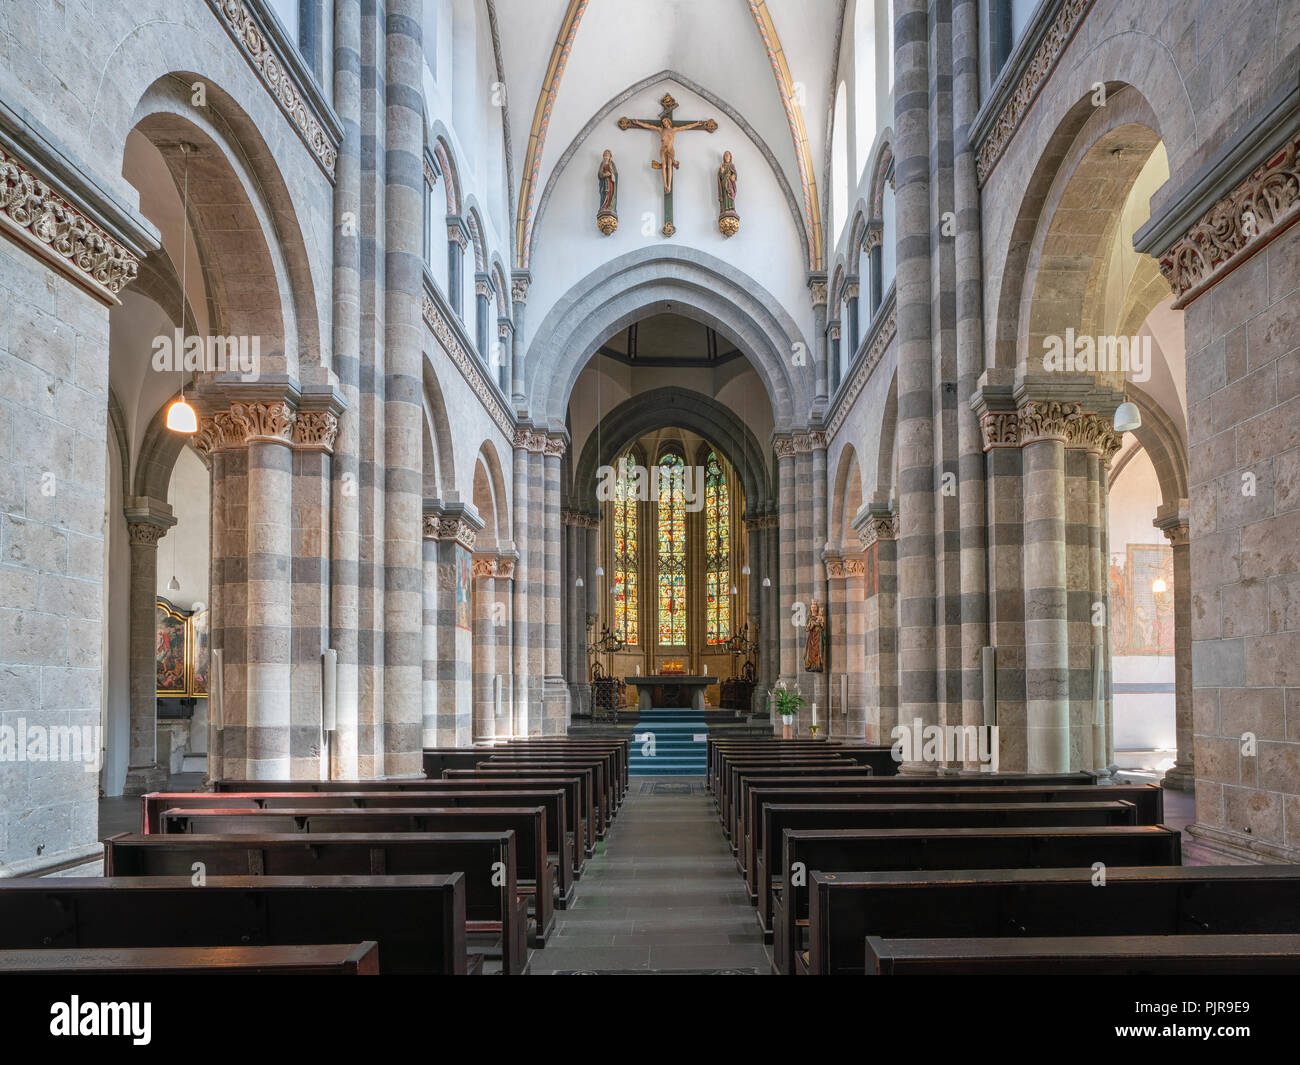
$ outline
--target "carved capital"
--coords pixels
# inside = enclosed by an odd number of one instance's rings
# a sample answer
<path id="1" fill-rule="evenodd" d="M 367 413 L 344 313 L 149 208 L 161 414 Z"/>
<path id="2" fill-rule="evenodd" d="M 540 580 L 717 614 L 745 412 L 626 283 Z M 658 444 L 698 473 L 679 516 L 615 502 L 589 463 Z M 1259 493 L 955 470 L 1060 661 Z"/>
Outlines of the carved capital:
<path id="1" fill-rule="evenodd" d="M 897 515 L 873 515 L 862 530 L 861 537 L 864 549 L 880 541 L 892 542 L 899 539 L 899 519 Z"/>
<path id="2" fill-rule="evenodd" d="M 809 285 L 812 305 L 815 307 L 824 307 L 827 303 L 827 282 L 823 281 L 815 281 Z"/>
<path id="3" fill-rule="evenodd" d="M 1013 411 L 989 411 L 982 415 L 980 422 L 983 441 L 983 447 L 986 452 L 998 448 L 1017 448 L 1020 444 L 1018 412 Z"/>
<path id="4" fill-rule="evenodd" d="M 332 411 L 326 410 L 299 411 L 294 428 L 293 447 L 304 449 L 320 449 L 331 454 L 339 431 L 338 418 Z"/>
<path id="5" fill-rule="evenodd" d="M 865 577 L 866 567 L 865 559 L 858 557 L 848 557 L 844 561 L 845 574 L 847 578 Z"/>
<path id="6" fill-rule="evenodd" d="M 515 571 L 516 561 L 513 559 L 503 559 L 496 560 L 496 575 L 497 579 L 514 581 Z"/>
<path id="7" fill-rule="evenodd" d="M 471 559 L 471 578 L 492 578 L 496 576 L 497 559 L 489 557 L 477 557 Z"/>
<path id="8" fill-rule="evenodd" d="M 128 522 L 127 526 L 130 546 L 135 547 L 146 547 L 155 548 L 160 540 L 166 533 L 168 527 L 154 522 L 143 521 L 145 522 Z"/>
<path id="9" fill-rule="evenodd" d="M 472 551 L 476 543 L 477 531 L 469 522 L 454 516 L 448 517 L 436 514 L 424 514 L 423 519 L 423 538 L 440 542 L 454 541 Z"/>
<path id="10" fill-rule="evenodd" d="M 1077 403 L 1066 403 L 1030 400 L 1018 408 L 1018 429 L 1021 446 L 1052 440 L 1066 443 L 1072 433 L 1077 434 L 1079 428 L 1077 424 L 1084 416 L 1081 405 Z"/>
<path id="11" fill-rule="evenodd" d="M 831 580 L 843 579 L 845 576 L 845 562 L 843 558 L 835 557 L 825 559 L 825 565 L 827 578 Z"/>
<path id="12" fill-rule="evenodd" d="M 522 276 L 514 276 L 511 282 L 511 292 L 512 302 L 520 304 L 526 304 L 528 297 L 530 282 L 529 278 Z"/>
<path id="13" fill-rule="evenodd" d="M 773 447 L 778 460 L 794 457 L 795 452 L 795 437 L 791 435 L 782 435 L 777 437 L 773 442 Z"/>

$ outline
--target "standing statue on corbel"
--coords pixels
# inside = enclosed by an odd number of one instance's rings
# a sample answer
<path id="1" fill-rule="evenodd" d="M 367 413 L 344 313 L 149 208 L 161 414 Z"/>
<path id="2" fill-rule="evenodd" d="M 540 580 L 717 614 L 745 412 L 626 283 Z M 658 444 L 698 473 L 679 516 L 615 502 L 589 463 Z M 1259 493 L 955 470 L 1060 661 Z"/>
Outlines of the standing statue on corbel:
<path id="1" fill-rule="evenodd" d="M 740 220 L 735 208 L 737 181 L 737 171 L 730 151 L 725 151 L 717 176 L 719 207 L 718 229 L 725 239 L 733 236 L 739 231 Z"/>
<path id="2" fill-rule="evenodd" d="M 597 214 L 597 227 L 604 236 L 612 235 L 618 228 L 617 203 L 617 193 L 618 173 L 610 150 L 605 149 L 598 171 L 598 184 L 600 196 L 600 204 Z"/>

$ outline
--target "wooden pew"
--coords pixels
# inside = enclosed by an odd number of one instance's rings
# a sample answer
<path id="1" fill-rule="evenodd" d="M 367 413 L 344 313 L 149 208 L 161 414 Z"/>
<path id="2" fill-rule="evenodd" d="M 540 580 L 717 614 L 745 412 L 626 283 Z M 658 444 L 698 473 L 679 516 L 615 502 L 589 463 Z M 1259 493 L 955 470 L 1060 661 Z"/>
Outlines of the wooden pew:
<path id="1" fill-rule="evenodd" d="M 142 797 L 141 833 L 161 832 L 160 818 L 167 809 L 360 809 L 541 807 L 546 820 L 546 846 L 555 866 L 556 906 L 565 908 L 572 903 L 575 892 L 573 885 L 577 863 L 574 858 L 566 820 L 566 795 L 561 789 L 548 785 L 530 788 L 504 789 L 446 787 L 446 782 L 426 782 L 431 786 L 394 793 L 373 791 L 355 792 L 305 792 L 277 791 L 242 793 L 149 793 Z"/>
<path id="2" fill-rule="evenodd" d="M 912 828 L 1038 827 L 1049 828 L 1080 826 L 1136 825 L 1136 807 L 1123 800 L 1074 803 L 1041 802 L 971 803 L 792 804 L 765 803 L 761 834 L 766 846 L 783 837 L 785 829 Z M 747 872 L 746 881 L 752 903 L 757 906 L 766 941 L 771 942 L 772 871 L 766 861 L 766 849 Z"/>
<path id="3" fill-rule="evenodd" d="M 363 832 L 313 834 L 309 841 L 298 834 L 118 834 L 105 840 L 105 875 L 122 877 L 191 875 L 195 863 L 201 862 L 207 876 L 327 876 L 464 874 L 466 932 L 500 935 L 503 975 L 523 974 L 527 968 L 528 895 L 519 890 L 515 832 L 511 830 L 448 832 L 411 830 L 391 833 L 367 830 Z"/>
<path id="4" fill-rule="evenodd" d="M 597 761 L 554 760 L 549 759 L 521 761 L 493 758 L 481 762 L 475 771 L 498 769 L 512 772 L 520 776 L 529 776 L 538 771 L 563 770 L 593 775 L 591 787 L 594 801 L 596 839 L 603 839 L 611 821 L 610 793 L 605 784 L 604 764 Z"/>
<path id="5" fill-rule="evenodd" d="M 729 760 L 724 764 L 718 797 L 718 807 L 725 834 L 729 837 L 734 829 L 734 804 L 737 794 L 738 780 L 741 776 L 765 771 L 774 772 L 785 770 L 796 774 L 802 771 L 813 773 L 835 770 L 852 775 L 875 777 L 870 767 L 859 766 L 845 757 L 820 754 L 782 758 L 778 756 L 762 757 Z"/>
<path id="6" fill-rule="evenodd" d="M 1100 788 L 1093 784 L 1046 784 L 1018 783 L 962 787 L 962 778 L 911 778 L 909 786 L 896 783 L 909 778 L 872 778 L 867 784 L 852 776 L 827 775 L 812 780 L 795 776 L 770 776 L 742 784 L 741 826 L 736 833 L 751 851 L 762 850 L 762 806 L 767 800 L 785 802 L 915 802 L 1087 802 L 1095 800 L 1124 800 L 1137 806 L 1139 824 L 1162 824 L 1165 820 L 1165 793 L 1158 784 L 1109 784 Z M 852 792 L 863 792 L 862 797 L 855 797 Z"/>
<path id="7" fill-rule="evenodd" d="M 892 776 L 897 774 L 898 765 L 893 756 L 892 748 L 888 746 L 826 742 L 777 741 L 772 744 L 758 746 L 743 744 L 732 747 L 721 743 L 714 749 L 709 769 L 709 786 L 716 794 L 720 789 L 727 764 L 737 760 L 762 758 L 775 759 L 792 759 L 812 757 L 831 757 L 847 759 L 859 765 L 870 767 L 877 776 Z"/>
<path id="8" fill-rule="evenodd" d="M 534 946 L 542 948 L 553 930 L 555 920 L 553 866 L 547 854 L 544 813 L 539 807 L 362 809 L 204 809 L 191 807 L 164 812 L 160 825 L 164 835 L 187 834 L 204 835 L 322 833 L 409 833 L 515 832 L 514 848 L 518 864 L 517 891 L 532 897 L 535 919 Z"/>
<path id="9" fill-rule="evenodd" d="M 1157 784 L 1107 786 L 1103 789 L 1092 786 L 1036 787 L 1021 786 L 964 788 L 953 786 L 920 786 L 912 788 L 877 787 L 875 782 L 860 786 L 854 778 L 819 777 L 814 780 L 769 777 L 752 783 L 747 791 L 744 820 L 738 834 L 744 837 L 745 870 L 755 869 L 766 854 L 770 842 L 781 837 L 763 834 L 763 810 L 768 803 L 834 805 L 877 805 L 889 803 L 1041 803 L 1105 801 L 1126 801 L 1134 804 L 1136 824 L 1163 824 L 1163 792 Z"/>
<path id="10" fill-rule="evenodd" d="M 837 760 L 810 763 L 761 763 L 752 765 L 744 763 L 729 765 L 727 771 L 729 782 L 725 788 L 720 815 L 722 819 L 724 836 L 728 838 L 734 854 L 739 854 L 743 840 L 741 814 L 744 808 L 744 797 L 750 787 L 768 778 L 779 777 L 786 778 L 853 777 L 861 781 L 864 786 L 877 778 L 871 768 Z"/>
<path id="11" fill-rule="evenodd" d="M 1037 827 L 908 829 L 784 830 L 782 871 L 787 873 L 799 862 L 808 876 L 813 872 L 854 872 L 887 869 L 962 869 L 1079 868 L 1086 878 L 1097 861 L 1109 866 L 1180 865 L 1180 833 L 1162 826 L 1108 827 L 1041 828 Z M 780 973 L 793 974 L 796 952 L 803 949 L 798 932 L 808 917 L 808 884 L 784 875 L 781 893 L 775 897 L 773 920 L 773 962 Z"/>
<path id="12" fill-rule="evenodd" d="M 564 742 L 536 742 L 513 741 L 492 749 L 491 757 L 508 760 L 596 760 L 603 766 L 605 782 L 609 790 L 611 808 L 616 810 L 624 798 L 625 790 L 619 749 L 610 745 Z"/>
<path id="13" fill-rule="evenodd" d="M 868 975 L 1085 975 L 1097 976 L 1208 975 L 1265 975 L 1300 974 L 1300 935 L 1143 935 L 1098 937 L 906 939 L 865 939 L 865 970 Z"/>
<path id="14" fill-rule="evenodd" d="M 324 944 L 308 946 L 101 948 L 14 950 L 0 951 L 0 973 L 25 976 L 190 975 L 246 976 L 251 975 L 379 975 L 379 946 L 371 940 L 354 944 Z"/>
<path id="15" fill-rule="evenodd" d="M 622 798 L 622 785 L 611 752 L 562 749 L 543 749 L 512 746 L 495 750 L 485 764 L 552 766 L 556 768 L 589 767 L 593 770 L 593 787 L 595 795 L 603 797 L 604 805 L 602 813 L 606 826 L 613 821 Z"/>
<path id="16" fill-rule="evenodd" d="M 173 877 L 20 878 L 0 880 L 0 950 L 57 948 L 140 947 L 290 946 L 372 941 L 378 943 L 384 973 L 462 974 L 482 971 L 481 955 L 471 961 L 466 950 L 464 874 L 430 876 L 352 876 L 312 878 L 243 876 L 209 877 L 201 889 L 193 886 L 191 876 Z"/>
<path id="17" fill-rule="evenodd" d="M 605 759 L 609 769 L 609 778 L 614 786 L 613 792 L 616 805 L 621 805 L 626 794 L 628 782 L 629 743 L 625 740 L 582 740 L 557 738 L 552 739 L 510 740 L 494 750 L 498 753 L 512 755 L 518 751 L 540 757 L 563 757 L 573 754 L 585 757 L 594 755 Z"/>
<path id="18" fill-rule="evenodd" d="M 1107 867 L 1105 887 L 1094 886 L 1092 868 L 1072 868 L 843 872 L 812 871 L 809 875 L 809 922 L 805 970 L 812 975 L 863 974 L 863 937 L 870 935 L 892 938 L 1158 934 L 1162 935 L 1300 933 L 1300 865 L 1195 867 L 1191 866 Z"/>
<path id="19" fill-rule="evenodd" d="M 565 787 L 572 808 L 576 811 L 570 822 L 575 834 L 575 869 L 581 869 L 587 857 L 593 856 L 596 839 L 597 807 L 593 784 L 594 776 L 590 771 L 555 769 L 539 769 L 523 774 L 514 769 L 445 769 L 442 784 L 449 787 L 475 787 L 509 790 L 525 787 Z"/>

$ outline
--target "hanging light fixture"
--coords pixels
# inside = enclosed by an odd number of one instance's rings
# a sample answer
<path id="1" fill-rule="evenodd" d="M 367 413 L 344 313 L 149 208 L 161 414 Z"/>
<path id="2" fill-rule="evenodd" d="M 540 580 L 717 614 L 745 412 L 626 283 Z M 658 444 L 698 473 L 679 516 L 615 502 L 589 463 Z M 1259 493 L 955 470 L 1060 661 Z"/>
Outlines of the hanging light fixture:
<path id="1" fill-rule="evenodd" d="M 752 571 L 748 564 L 742 566 L 741 572 L 742 576 L 750 576 Z"/>
<path id="2" fill-rule="evenodd" d="M 605 574 L 603 567 L 597 564 L 595 571 L 595 576 L 599 577 L 603 577 Z"/>
<path id="3" fill-rule="evenodd" d="M 1113 426 L 1115 431 L 1121 433 L 1134 431 L 1142 426 L 1142 421 L 1139 409 L 1133 402 L 1126 399 L 1116 409 L 1113 419 Z"/>
<path id="4" fill-rule="evenodd" d="M 580 588 L 584 587 L 585 585 L 584 579 L 580 576 L 575 579 L 575 587 Z"/>
<path id="5" fill-rule="evenodd" d="M 736 585 L 730 585 L 730 595 L 734 597 L 738 595 L 738 589 Z"/>
<path id="6" fill-rule="evenodd" d="M 187 265 L 188 175 L 188 157 L 193 146 L 183 141 L 179 147 L 185 159 L 184 178 L 183 207 L 181 223 L 182 261 L 182 283 L 180 297 L 180 350 L 174 352 L 181 380 L 180 398 L 171 404 L 166 414 L 166 425 L 169 430 L 190 435 L 198 431 L 197 417 L 193 407 L 186 402 L 184 394 L 184 371 L 183 362 Z M 180 587 L 173 576 L 174 587 L 169 583 L 170 590 L 176 590 Z"/>
<path id="7" fill-rule="evenodd" d="M 762 588 L 771 588 L 771 583 L 770 578 L 764 577 L 762 581 Z"/>
<path id="8" fill-rule="evenodd" d="M 168 589 L 171 591 L 179 591 L 181 587 L 180 583 L 177 577 L 174 574 L 168 582 Z"/>

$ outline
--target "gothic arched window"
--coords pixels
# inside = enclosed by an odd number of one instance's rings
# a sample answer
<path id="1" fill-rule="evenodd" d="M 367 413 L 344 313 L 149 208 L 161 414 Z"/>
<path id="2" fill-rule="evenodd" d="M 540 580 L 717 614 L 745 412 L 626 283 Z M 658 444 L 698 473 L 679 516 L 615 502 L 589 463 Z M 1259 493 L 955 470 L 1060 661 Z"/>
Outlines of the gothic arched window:
<path id="1" fill-rule="evenodd" d="M 620 460 L 613 504 L 614 564 L 614 635 L 628 646 L 636 646 L 639 638 L 638 625 L 638 510 L 634 477 L 637 457 L 630 451 Z"/>
<path id="2" fill-rule="evenodd" d="M 657 544 L 658 640 L 659 645 L 684 646 L 687 640 L 686 527 L 684 460 L 678 453 L 666 452 L 660 457 L 658 469 L 658 536 Z"/>
<path id="3" fill-rule="evenodd" d="M 727 641 L 731 634 L 731 605 L 730 601 L 731 559 L 730 495 L 725 474 L 716 454 L 710 450 L 705 463 L 705 477 L 706 639 L 709 644 L 719 644 Z"/>

